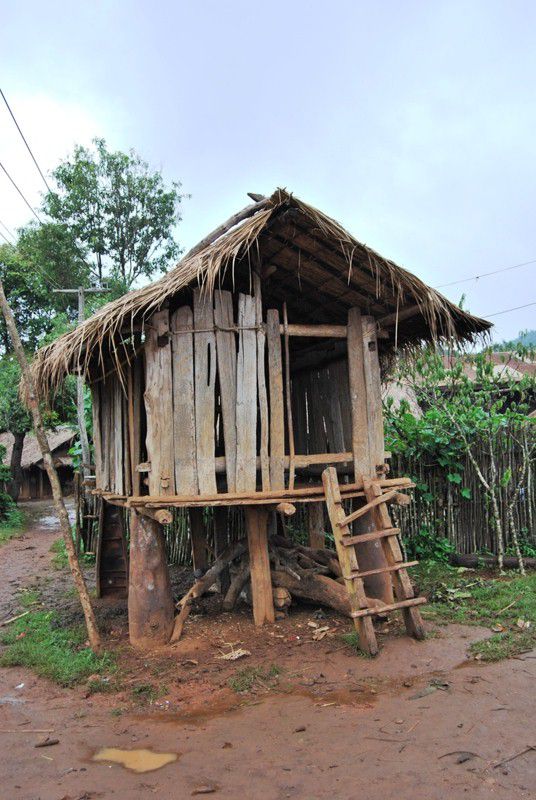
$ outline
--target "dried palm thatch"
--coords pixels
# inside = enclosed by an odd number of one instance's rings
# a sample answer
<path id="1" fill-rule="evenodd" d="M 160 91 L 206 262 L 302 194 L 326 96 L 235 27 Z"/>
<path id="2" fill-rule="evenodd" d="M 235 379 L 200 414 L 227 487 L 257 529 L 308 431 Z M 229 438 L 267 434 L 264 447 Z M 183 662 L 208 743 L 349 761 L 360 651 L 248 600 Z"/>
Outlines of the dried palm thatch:
<path id="1" fill-rule="evenodd" d="M 86 376 L 113 370 L 122 374 L 124 364 L 132 360 L 135 353 L 135 332 L 142 331 L 152 313 L 168 304 L 171 308 L 183 300 L 188 287 L 199 286 L 210 294 L 218 287 L 250 291 L 252 266 L 261 264 L 264 305 L 277 307 L 286 300 L 291 321 L 320 323 L 325 322 L 345 324 L 348 309 L 355 305 L 378 319 L 391 332 L 383 348 L 405 347 L 432 340 L 469 341 L 489 328 L 490 323 L 464 312 L 412 274 L 358 241 L 337 222 L 279 188 L 270 198 L 262 198 L 234 216 L 187 253 L 175 267 L 158 281 L 129 293 L 105 306 L 80 326 L 39 351 L 34 361 L 33 372 L 39 393 L 44 396 L 58 388 L 67 373 L 80 371 Z"/>

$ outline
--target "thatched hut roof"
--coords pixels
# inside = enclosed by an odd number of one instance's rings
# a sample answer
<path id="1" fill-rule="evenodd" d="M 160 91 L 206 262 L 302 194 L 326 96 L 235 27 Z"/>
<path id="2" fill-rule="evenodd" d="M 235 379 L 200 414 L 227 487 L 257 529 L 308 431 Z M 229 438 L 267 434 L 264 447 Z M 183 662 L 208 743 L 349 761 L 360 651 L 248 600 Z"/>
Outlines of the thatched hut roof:
<path id="1" fill-rule="evenodd" d="M 70 445 L 76 435 L 76 429 L 68 427 L 61 427 L 54 431 L 47 431 L 47 437 L 55 465 L 72 465 L 72 458 L 65 454 L 61 456 L 57 455 L 56 451 L 61 448 L 65 449 L 67 445 Z M 25 435 L 21 463 L 21 468 L 26 469 L 36 466 L 43 467 L 43 457 L 38 443 L 34 433 L 30 432 Z M 0 435 L 0 444 L 6 448 L 6 452 L 4 458 L 4 463 L 8 464 L 10 463 L 14 442 L 14 435 L 10 432 L 2 432 Z"/>
<path id="2" fill-rule="evenodd" d="M 110 357 L 116 368 L 132 357 L 134 332 L 141 330 L 150 314 L 167 304 L 172 307 L 190 286 L 203 286 L 209 293 L 219 286 L 249 292 L 251 285 L 251 270 L 259 261 L 263 266 L 262 283 L 265 306 L 279 307 L 286 300 L 290 322 L 346 324 L 348 308 L 356 306 L 376 318 L 391 334 L 382 341 L 384 349 L 411 346 L 430 340 L 470 340 L 490 327 L 490 323 L 466 313 L 412 274 L 358 241 L 337 222 L 279 188 L 270 198 L 261 198 L 233 217 L 186 254 L 178 264 L 158 281 L 129 293 L 105 306 L 80 326 L 39 351 L 34 361 L 33 371 L 40 394 L 57 388 L 67 373 L 81 369 L 84 374 L 93 373 L 97 365 L 110 370 Z"/>

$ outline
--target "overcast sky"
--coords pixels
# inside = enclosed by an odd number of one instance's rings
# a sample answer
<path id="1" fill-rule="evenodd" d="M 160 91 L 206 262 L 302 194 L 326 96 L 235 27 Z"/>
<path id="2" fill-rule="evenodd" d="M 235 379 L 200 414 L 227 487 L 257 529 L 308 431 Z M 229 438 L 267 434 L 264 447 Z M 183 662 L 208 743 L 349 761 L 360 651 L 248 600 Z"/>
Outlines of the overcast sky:
<path id="1" fill-rule="evenodd" d="M 248 202 L 247 190 L 267 194 L 280 185 L 339 220 L 359 239 L 436 286 L 536 258 L 536 3 L 519 0 L 471 2 L 328 0 L 272 0 L 268 3 L 240 0 L 187 0 L 75 3 L 28 1 L 4 4 L 0 40 L 0 83 L 43 169 L 49 171 L 77 144 L 102 135 L 113 148 L 134 148 L 169 179 L 179 179 L 192 198 L 185 202 L 178 238 L 186 248 Z M 456 303 L 464 292 L 468 309 L 482 316 L 536 301 L 536 263 L 491 277 L 447 287 L 442 291 Z M 42 184 L 4 106 L 0 110 L 0 158 L 31 201 L 37 205 Z M 0 173 L 0 220 L 12 229 L 28 221 L 29 211 Z M 522 328 L 536 328 L 536 306 L 495 317 L 495 339 L 514 337 Z"/>

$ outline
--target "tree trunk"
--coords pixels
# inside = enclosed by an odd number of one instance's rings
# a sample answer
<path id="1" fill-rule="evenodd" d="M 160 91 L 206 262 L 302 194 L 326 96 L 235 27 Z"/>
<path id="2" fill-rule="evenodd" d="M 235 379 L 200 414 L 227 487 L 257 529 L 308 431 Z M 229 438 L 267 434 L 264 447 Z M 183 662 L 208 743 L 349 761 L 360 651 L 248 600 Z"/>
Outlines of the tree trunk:
<path id="1" fill-rule="evenodd" d="M 131 645 L 140 649 L 148 649 L 169 643 L 174 623 L 174 607 L 162 528 L 156 520 L 138 514 L 132 509 L 130 519 L 129 593 L 128 598 L 129 635 Z"/>
<path id="2" fill-rule="evenodd" d="M 7 486 L 7 492 L 15 502 L 18 500 L 23 479 L 23 475 L 21 465 L 24 442 L 26 434 L 18 432 L 14 434 L 14 442 L 10 460 L 11 478 Z"/>
<path id="3" fill-rule="evenodd" d="M 0 306 L 5 319 L 20 367 L 26 392 L 26 401 L 31 413 L 36 436 L 50 483 L 52 491 L 74 583 L 79 595 L 84 614 L 90 645 L 95 652 L 100 652 L 100 638 L 84 577 L 81 571 L 74 545 L 69 517 L 63 498 L 59 479 L 44 429 L 39 403 L 34 382 L 15 323 L 13 315 L 4 293 L 3 285 L 0 279 Z"/>

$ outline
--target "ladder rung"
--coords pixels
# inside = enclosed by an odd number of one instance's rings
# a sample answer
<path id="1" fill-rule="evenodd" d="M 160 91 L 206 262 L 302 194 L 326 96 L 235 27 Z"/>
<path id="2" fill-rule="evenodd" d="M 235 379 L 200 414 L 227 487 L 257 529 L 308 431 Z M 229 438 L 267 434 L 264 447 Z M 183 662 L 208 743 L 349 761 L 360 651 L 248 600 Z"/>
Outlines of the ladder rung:
<path id="1" fill-rule="evenodd" d="M 395 497 L 397 490 L 392 490 L 374 498 L 374 499 L 350 514 L 338 523 L 340 528 L 350 524 L 377 506 L 387 502 Z"/>
<path id="2" fill-rule="evenodd" d="M 341 541 L 343 545 L 348 546 L 357 545 L 361 543 L 372 541 L 386 537 L 396 535 L 401 532 L 399 528 L 394 527 L 392 528 L 388 528 L 358 535 L 348 536 L 342 536 Z"/>
<path id="3" fill-rule="evenodd" d="M 373 575 L 393 572 L 409 568 L 418 564 L 418 561 L 411 561 L 409 562 L 400 562 L 384 567 L 369 570 L 361 572 L 357 571 L 351 573 L 347 579 L 353 579 L 362 578 Z"/>
<path id="4" fill-rule="evenodd" d="M 358 618 L 375 615 L 379 615 L 399 609 L 401 609 L 421 605 L 427 602 L 426 597 L 419 597 L 405 600 L 380 607 L 369 608 L 351 612 L 351 618 Z"/>

